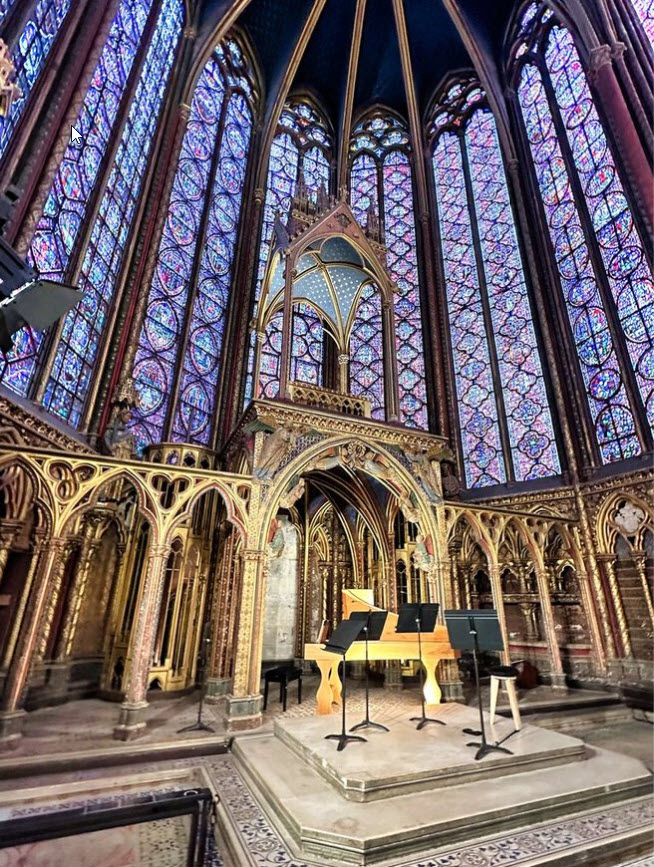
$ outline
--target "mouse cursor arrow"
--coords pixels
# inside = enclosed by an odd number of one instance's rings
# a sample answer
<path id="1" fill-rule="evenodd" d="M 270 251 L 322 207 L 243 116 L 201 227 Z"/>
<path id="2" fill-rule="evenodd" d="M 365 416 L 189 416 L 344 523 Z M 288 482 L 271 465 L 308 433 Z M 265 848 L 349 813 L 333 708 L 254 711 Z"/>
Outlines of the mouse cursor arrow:
<path id="1" fill-rule="evenodd" d="M 71 126 L 71 144 L 81 144 L 82 140 L 81 133 L 73 126 Z"/>

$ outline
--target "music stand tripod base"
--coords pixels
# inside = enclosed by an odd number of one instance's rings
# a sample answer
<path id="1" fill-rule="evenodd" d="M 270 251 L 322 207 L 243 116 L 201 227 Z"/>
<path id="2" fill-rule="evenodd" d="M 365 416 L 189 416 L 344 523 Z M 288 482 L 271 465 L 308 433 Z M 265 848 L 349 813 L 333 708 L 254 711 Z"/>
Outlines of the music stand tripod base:
<path id="1" fill-rule="evenodd" d="M 382 731 L 388 732 L 389 728 L 384 725 L 371 720 L 369 714 L 369 652 L 368 648 L 369 634 L 370 614 L 368 611 L 368 618 L 364 627 L 365 645 L 365 669 L 366 673 L 365 686 L 365 717 L 361 722 L 350 728 L 350 732 L 354 732 L 362 728 L 375 728 Z"/>
<path id="2" fill-rule="evenodd" d="M 471 747 L 479 747 L 474 757 L 475 760 L 479 760 L 491 752 L 495 751 L 510 755 L 514 755 L 511 751 L 503 747 L 497 745 L 493 745 L 486 742 L 471 742 L 465 745 Z"/>
<path id="3" fill-rule="evenodd" d="M 191 731 L 203 731 L 215 733 L 215 729 L 200 720 L 195 723 L 181 729 L 176 732 L 179 733 L 185 733 Z"/>

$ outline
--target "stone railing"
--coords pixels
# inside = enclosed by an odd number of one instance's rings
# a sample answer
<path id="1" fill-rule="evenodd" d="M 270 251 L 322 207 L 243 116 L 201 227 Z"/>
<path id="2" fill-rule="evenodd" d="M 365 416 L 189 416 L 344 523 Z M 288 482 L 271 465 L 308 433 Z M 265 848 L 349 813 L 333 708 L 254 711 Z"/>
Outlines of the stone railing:
<path id="1" fill-rule="evenodd" d="M 343 415 L 368 418 L 371 416 L 371 403 L 367 398 L 341 393 L 333 390 L 294 381 L 290 386 L 290 398 L 295 402 L 315 409 L 338 413 Z"/>

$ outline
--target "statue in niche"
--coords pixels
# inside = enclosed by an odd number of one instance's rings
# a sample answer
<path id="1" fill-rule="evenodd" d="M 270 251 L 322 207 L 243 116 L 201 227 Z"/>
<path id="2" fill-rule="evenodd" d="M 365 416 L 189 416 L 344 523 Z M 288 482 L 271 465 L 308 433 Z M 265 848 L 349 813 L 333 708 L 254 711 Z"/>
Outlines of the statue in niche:
<path id="1" fill-rule="evenodd" d="M 269 542 L 268 547 L 268 553 L 271 558 L 280 558 L 285 546 L 284 533 L 284 528 L 288 521 L 288 517 L 284 515 L 280 515 L 273 523 L 272 537 Z"/>
<path id="2" fill-rule="evenodd" d="M 138 395 L 132 379 L 124 379 L 120 383 L 111 406 L 110 418 L 103 437 L 103 443 L 108 452 L 114 457 L 126 459 L 130 459 L 135 455 L 136 449 L 135 439 L 128 427 L 133 409 L 138 405 Z"/>
<path id="3" fill-rule="evenodd" d="M 420 515 L 420 510 L 414 504 L 412 497 L 412 495 L 405 491 L 401 491 L 398 503 L 398 506 L 405 518 L 410 523 L 420 525 L 421 516 Z"/>
<path id="4" fill-rule="evenodd" d="M 439 501 L 442 499 L 441 494 L 441 486 L 440 467 L 435 455 L 431 452 L 424 449 L 416 451 L 406 450 L 405 454 L 411 465 L 412 472 L 417 477 L 428 496 L 433 500 Z"/>
<path id="5" fill-rule="evenodd" d="M 415 547 L 412 556 L 413 565 L 420 571 L 429 572 L 434 564 L 434 556 L 429 549 L 431 546 L 429 538 L 420 533 L 416 537 Z"/>
<path id="6" fill-rule="evenodd" d="M 280 427 L 273 429 L 270 425 L 266 425 L 266 429 L 271 431 L 265 439 L 260 451 L 254 470 L 254 477 L 263 481 L 271 480 L 285 459 L 296 445 L 299 435 L 303 432 L 303 428 L 296 426 Z"/>
<path id="7" fill-rule="evenodd" d="M 304 494 L 305 486 L 305 482 L 303 478 L 298 478 L 294 485 L 291 481 L 291 489 L 281 496 L 279 503 L 279 507 L 283 509 L 290 509 L 300 498 Z"/>

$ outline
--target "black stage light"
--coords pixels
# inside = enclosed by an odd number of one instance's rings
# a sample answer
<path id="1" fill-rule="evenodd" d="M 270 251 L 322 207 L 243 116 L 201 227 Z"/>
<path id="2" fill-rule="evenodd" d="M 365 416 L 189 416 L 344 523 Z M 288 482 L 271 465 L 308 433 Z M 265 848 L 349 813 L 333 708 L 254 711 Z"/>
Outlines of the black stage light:
<path id="1" fill-rule="evenodd" d="M 6 241 L 0 237 L 0 350 L 6 355 L 13 347 L 12 336 L 27 325 L 38 331 L 45 330 L 71 309 L 81 300 L 83 293 L 79 289 L 39 278 L 37 271 L 26 264 Z"/>

